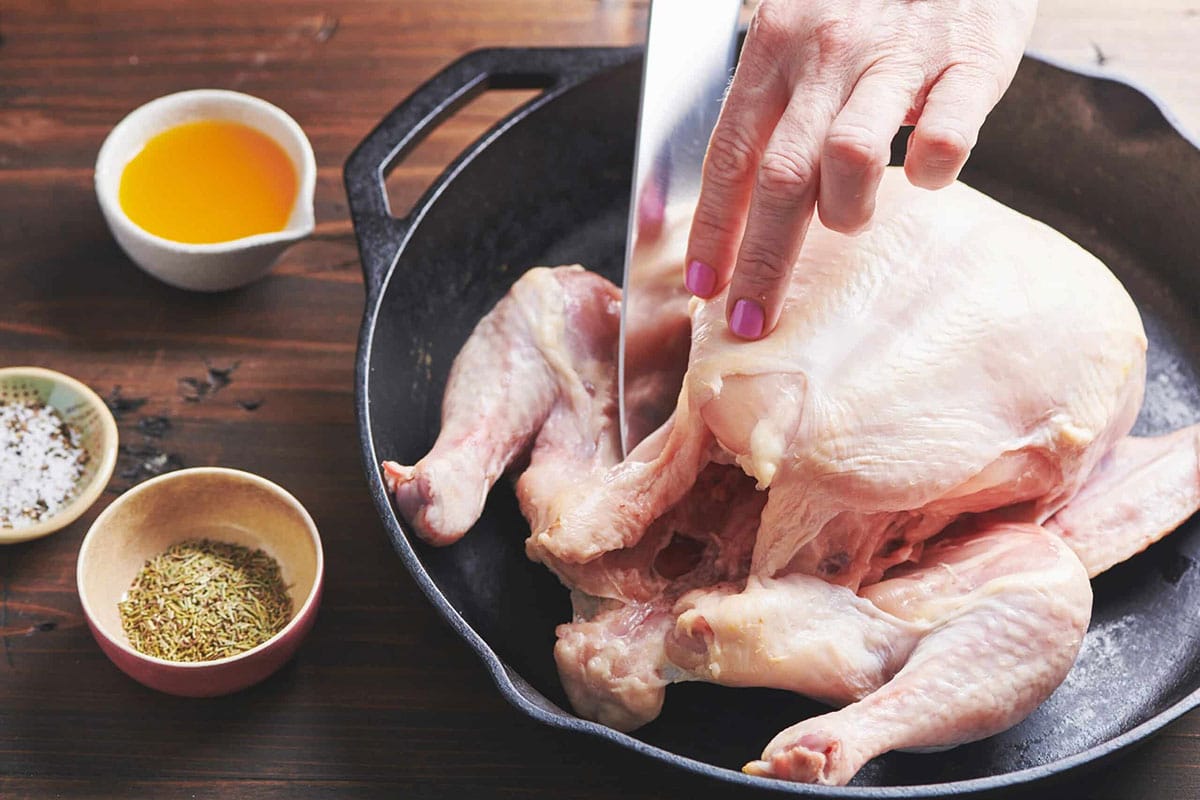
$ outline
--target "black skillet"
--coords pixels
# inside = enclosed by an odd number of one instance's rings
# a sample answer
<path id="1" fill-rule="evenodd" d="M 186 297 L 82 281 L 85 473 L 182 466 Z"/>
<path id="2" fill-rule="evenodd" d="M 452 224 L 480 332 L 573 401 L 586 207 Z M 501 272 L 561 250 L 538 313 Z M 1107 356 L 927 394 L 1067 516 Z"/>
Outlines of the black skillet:
<path id="1" fill-rule="evenodd" d="M 1095 611 L 1080 657 L 1064 684 L 1024 723 L 995 737 L 938 755 L 891 753 L 868 764 L 848 788 L 820 788 L 749 777 L 737 771 L 778 730 L 821 710 L 812 702 L 781 692 L 688 684 L 671 687 L 661 718 L 630 736 L 573 716 L 560 687 L 551 655 L 555 625 L 570 618 L 567 593 L 546 570 L 525 560 L 522 542 L 528 530 L 507 484 L 495 488 L 481 520 L 463 541 L 447 549 L 431 549 L 412 536 L 389 502 L 376 465 L 385 458 L 413 464 L 436 439 L 443 386 L 452 360 L 474 325 L 527 267 L 579 262 L 619 281 L 630 180 L 640 63 L 637 49 L 480 50 L 447 67 L 389 114 L 348 159 L 344 175 L 365 274 L 366 304 L 357 361 L 357 413 L 367 480 L 387 532 L 404 563 L 433 605 L 483 660 L 503 695 L 524 713 L 548 725 L 600 737 L 713 780 L 804 796 L 872 798 L 965 795 L 1051 781 L 1118 754 L 1200 703 L 1200 522 L 1192 520 L 1160 544 L 1095 580 Z M 1000 200 L 1056 227 L 1102 257 L 1123 280 L 1142 310 L 1151 342 L 1146 401 L 1135 432 L 1158 433 L 1200 420 L 1200 220 L 1200 151 L 1176 129 L 1157 104 L 1129 85 L 1026 58 L 1008 95 L 990 118 L 963 179 Z M 383 178 L 414 144 L 462 104 L 485 90 L 544 89 L 483 136 L 453 162 L 406 217 L 390 216 Z M 896 138 L 895 164 L 903 157 L 904 136 Z"/>

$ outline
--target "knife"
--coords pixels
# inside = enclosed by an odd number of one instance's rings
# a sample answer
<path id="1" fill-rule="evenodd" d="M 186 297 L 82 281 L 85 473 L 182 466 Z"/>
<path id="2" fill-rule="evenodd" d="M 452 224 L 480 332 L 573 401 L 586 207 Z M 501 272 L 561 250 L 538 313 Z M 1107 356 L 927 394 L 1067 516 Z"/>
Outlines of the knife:
<path id="1" fill-rule="evenodd" d="M 618 364 L 619 423 L 623 450 L 626 454 L 670 415 L 680 387 L 689 344 L 686 313 L 689 294 L 684 290 L 680 264 L 669 261 L 683 254 L 667 240 L 684 232 L 699 191 L 704 154 L 717 119 L 735 59 L 740 0 L 653 0 L 650 7 L 625 258 Z"/>

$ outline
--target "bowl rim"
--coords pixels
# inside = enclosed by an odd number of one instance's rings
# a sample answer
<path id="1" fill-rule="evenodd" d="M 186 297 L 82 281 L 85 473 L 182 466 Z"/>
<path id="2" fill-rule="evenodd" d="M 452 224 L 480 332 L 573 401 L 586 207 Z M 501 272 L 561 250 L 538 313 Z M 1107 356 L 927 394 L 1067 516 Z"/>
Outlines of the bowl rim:
<path id="1" fill-rule="evenodd" d="M 286 638 L 307 619 L 321 594 L 324 578 L 324 555 L 318 528 L 306 508 L 288 491 L 274 482 L 251 472 L 225 467 L 204 466 L 175 470 L 144 481 L 122 494 L 105 509 L 92 524 L 80 545 L 76 566 L 76 588 L 85 617 L 96 634 L 128 656 L 143 662 L 163 667 L 190 670 L 201 670 L 219 667 L 245 660 L 273 648 Z M 299 513 L 307 533 L 315 548 L 316 562 L 313 582 L 304 600 L 284 627 L 259 645 L 233 655 L 204 661 L 174 661 L 142 653 L 120 638 L 112 635 L 100 624 L 84 589 L 84 573 L 90 547 L 99 536 L 100 528 L 115 512 L 128 499 L 172 481 L 192 479 L 203 475 L 222 475 L 252 484 L 276 496 Z"/>
<path id="2" fill-rule="evenodd" d="M 41 538 L 56 532 L 74 522 L 94 504 L 110 480 L 117 461 L 119 435 L 115 418 L 105 402 L 93 389 L 75 378 L 48 368 L 32 366 L 0 367 L 0 382 L 6 378 L 23 377 L 47 380 L 76 392 L 87 406 L 97 414 L 101 444 L 99 453 L 88 452 L 90 456 L 99 459 L 99 465 L 92 477 L 78 492 L 72 500 L 49 517 L 33 525 L 16 528 L 0 526 L 0 544 L 13 544 Z"/>
<path id="3" fill-rule="evenodd" d="M 106 216 L 128 234 L 148 246 L 179 254 L 220 254 L 240 251 L 257 246 L 297 240 L 310 234 L 315 226 L 314 200 L 317 169 L 314 151 L 310 140 L 298 122 L 283 109 L 260 97 L 235 90 L 208 88 L 195 88 L 159 96 L 131 110 L 107 134 L 98 152 L 94 167 L 94 186 L 98 201 Z M 254 234 L 220 242 L 200 243 L 179 242 L 153 234 L 133 221 L 121 205 L 118 197 L 120 178 L 129 162 L 117 163 L 121 155 L 116 150 L 116 141 L 119 135 L 144 123 L 153 113 L 172 108 L 187 108 L 209 101 L 225 108 L 242 108 L 279 122 L 300 151 L 300 160 L 292 163 L 297 171 L 297 190 L 288 225 L 281 230 Z M 146 140 L 174 126 L 150 126 Z M 258 121 L 241 122 L 276 140 L 275 136 L 265 132 Z"/>

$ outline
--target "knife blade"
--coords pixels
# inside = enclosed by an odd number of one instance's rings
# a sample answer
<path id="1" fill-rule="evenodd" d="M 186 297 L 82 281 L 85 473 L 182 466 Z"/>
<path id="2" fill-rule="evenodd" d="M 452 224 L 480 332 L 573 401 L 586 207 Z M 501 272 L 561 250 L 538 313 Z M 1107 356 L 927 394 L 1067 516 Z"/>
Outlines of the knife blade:
<path id="1" fill-rule="evenodd" d="M 664 261 L 669 226 L 692 209 L 699 192 L 704 155 L 719 113 L 735 59 L 740 0 L 653 0 L 650 6 L 625 257 L 618 367 L 619 423 L 623 450 L 626 454 L 669 415 L 679 390 L 687 355 L 677 322 L 686 322 L 687 295 L 678 265 Z"/>

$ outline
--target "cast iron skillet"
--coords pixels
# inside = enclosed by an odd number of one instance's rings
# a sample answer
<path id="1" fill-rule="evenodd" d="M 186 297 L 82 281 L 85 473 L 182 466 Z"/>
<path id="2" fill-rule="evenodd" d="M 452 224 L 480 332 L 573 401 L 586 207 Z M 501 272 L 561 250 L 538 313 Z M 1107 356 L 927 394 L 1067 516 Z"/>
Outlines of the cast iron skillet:
<path id="1" fill-rule="evenodd" d="M 395 514 L 376 467 L 385 457 L 412 464 L 430 448 L 438 431 L 441 396 L 450 363 L 476 322 L 529 266 L 580 262 L 618 280 L 629 191 L 640 63 L 637 49 L 479 50 L 448 67 L 390 113 L 348 159 L 344 175 L 366 279 L 366 305 L 357 361 L 357 411 L 367 482 L 394 547 L 433 605 L 483 660 L 504 696 L 524 713 L 547 724 L 607 739 L 656 759 L 729 783 L 806 796 L 887 798 L 987 793 L 1016 785 L 1045 782 L 1114 755 L 1200 703 L 1200 522 L 1192 520 L 1163 542 L 1095 580 L 1094 617 L 1078 661 L 1063 685 L 1026 722 L 1000 735 L 941 754 L 889 754 L 870 763 L 848 788 L 820 788 L 750 777 L 736 771 L 780 729 L 822 709 L 789 693 L 688 684 L 670 687 L 662 717 L 630 736 L 573 716 L 560 687 L 552 659 L 555 625 L 570 618 L 567 593 L 544 568 L 526 561 L 522 545 L 528 530 L 507 484 L 495 488 L 480 522 L 462 542 L 443 550 L 421 544 Z M 1129 85 L 1026 58 L 1012 87 L 987 125 L 963 179 L 1004 202 L 1055 226 L 1096 253 L 1122 278 L 1142 310 L 1151 341 L 1147 397 L 1135 432 L 1158 433 L 1200 420 L 1200 321 L 1200 224 L 1200 153 L 1149 98 Z M 461 104 L 485 90 L 545 89 L 483 136 L 446 169 L 408 216 L 394 219 L 387 208 L 383 179 L 409 148 Z"/>

